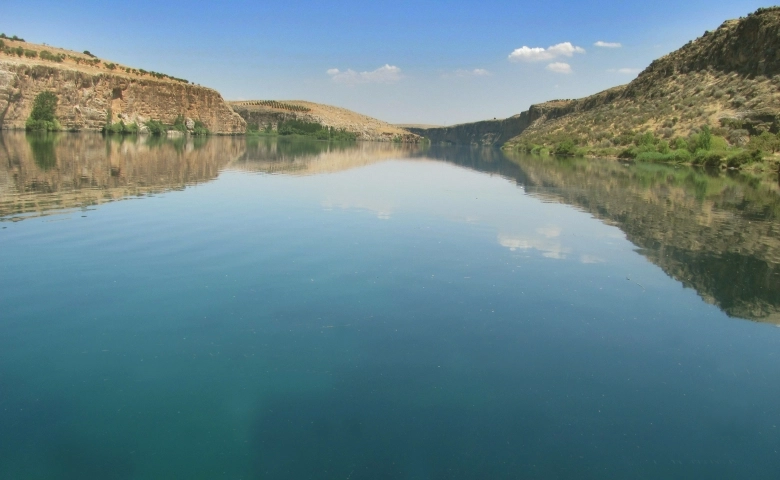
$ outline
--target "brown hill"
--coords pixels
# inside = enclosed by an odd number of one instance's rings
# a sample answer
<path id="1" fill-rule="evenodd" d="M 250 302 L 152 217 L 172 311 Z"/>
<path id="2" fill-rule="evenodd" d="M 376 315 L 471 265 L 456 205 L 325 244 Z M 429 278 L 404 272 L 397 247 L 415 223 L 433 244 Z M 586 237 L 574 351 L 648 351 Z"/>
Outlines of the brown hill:
<path id="1" fill-rule="evenodd" d="M 528 127 L 507 143 L 507 147 L 545 146 L 553 150 L 568 139 L 589 154 L 615 155 L 629 146 L 639 144 L 638 136 L 648 132 L 654 135 L 654 146 L 664 141 L 674 148 L 676 137 L 688 140 L 706 125 L 717 138 L 718 148 L 757 146 L 772 154 L 776 146 L 759 145 L 758 138 L 764 131 L 777 135 L 780 125 L 780 6 L 760 10 L 742 19 L 725 21 L 717 30 L 710 32 L 652 63 L 631 83 L 578 100 L 558 100 L 532 106 L 528 112 Z"/>
<path id="2" fill-rule="evenodd" d="M 298 100 L 273 101 L 269 100 L 229 101 L 232 108 L 249 124 L 254 124 L 262 128 L 268 125 L 275 129 L 279 122 L 292 119 L 319 123 L 324 126 L 344 130 L 356 134 L 358 139 L 380 141 L 400 141 L 406 143 L 416 143 L 420 137 L 406 130 L 377 119 L 342 108 L 333 106 Z"/>

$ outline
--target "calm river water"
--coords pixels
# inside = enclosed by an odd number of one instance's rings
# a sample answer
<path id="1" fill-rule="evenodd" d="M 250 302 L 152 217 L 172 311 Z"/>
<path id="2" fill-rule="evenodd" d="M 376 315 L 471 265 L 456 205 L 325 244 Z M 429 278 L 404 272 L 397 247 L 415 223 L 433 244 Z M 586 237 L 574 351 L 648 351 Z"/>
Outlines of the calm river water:
<path id="1" fill-rule="evenodd" d="M 498 150 L 448 147 L 417 148 L 377 143 L 337 146 L 303 140 L 222 138 L 188 140 L 112 139 L 82 134 L 39 137 L 3 133 L 0 146 L 0 479 L 691 479 L 775 479 L 780 471 L 780 194 L 777 177 L 759 179 L 646 164 L 505 156 Z"/>

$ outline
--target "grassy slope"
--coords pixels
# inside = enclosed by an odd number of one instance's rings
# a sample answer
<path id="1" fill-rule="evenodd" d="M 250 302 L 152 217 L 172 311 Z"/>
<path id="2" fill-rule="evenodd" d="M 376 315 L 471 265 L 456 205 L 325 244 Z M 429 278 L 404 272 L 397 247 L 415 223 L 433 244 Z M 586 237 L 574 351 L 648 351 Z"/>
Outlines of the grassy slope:
<path id="1" fill-rule="evenodd" d="M 744 19 L 727 21 L 714 32 L 710 32 L 670 54 L 655 61 L 632 82 L 580 100 L 559 100 L 531 107 L 534 121 L 523 133 L 507 142 L 506 147 L 524 150 L 556 150 L 587 155 L 634 157 L 642 151 L 667 151 L 668 144 L 673 151 L 682 139 L 693 155 L 687 160 L 696 162 L 698 135 L 704 126 L 708 126 L 716 139 L 710 149 L 721 153 L 721 164 L 740 152 L 762 150 L 772 161 L 773 145 L 766 145 L 767 135 L 759 138 L 764 131 L 777 135 L 780 112 L 780 7 L 760 10 Z"/>

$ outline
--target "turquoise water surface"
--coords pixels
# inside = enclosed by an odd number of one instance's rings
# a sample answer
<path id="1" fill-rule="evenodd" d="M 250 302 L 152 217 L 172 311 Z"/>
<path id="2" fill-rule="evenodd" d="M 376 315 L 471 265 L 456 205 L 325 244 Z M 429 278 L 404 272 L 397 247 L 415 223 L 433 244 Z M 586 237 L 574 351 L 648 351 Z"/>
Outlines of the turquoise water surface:
<path id="1" fill-rule="evenodd" d="M 107 140 L 97 136 L 64 136 L 43 147 L 22 135 L 4 134 L 0 180 L 0 307 L 0 479 L 603 479 L 776 478 L 780 468 L 780 329 L 776 328 L 780 286 L 776 185 L 699 172 L 605 162 L 506 157 L 498 151 L 449 147 L 424 150 L 377 144 L 338 146 L 300 141 L 212 138 L 202 144 Z"/>

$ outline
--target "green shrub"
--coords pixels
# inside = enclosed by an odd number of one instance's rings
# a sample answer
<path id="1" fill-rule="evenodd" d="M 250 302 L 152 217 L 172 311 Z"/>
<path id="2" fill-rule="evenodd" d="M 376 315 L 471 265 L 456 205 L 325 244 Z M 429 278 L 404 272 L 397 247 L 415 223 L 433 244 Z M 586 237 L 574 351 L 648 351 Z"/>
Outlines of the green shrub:
<path id="1" fill-rule="evenodd" d="M 674 149 L 679 150 L 688 150 L 688 142 L 684 139 L 680 137 L 678 137 L 673 141 L 671 145 Z"/>
<path id="2" fill-rule="evenodd" d="M 344 129 L 338 129 L 330 128 L 329 130 L 330 134 L 329 138 L 331 141 L 342 142 L 353 142 L 357 140 L 357 135 Z M 400 136 L 397 140 L 400 141 Z"/>
<path id="3" fill-rule="evenodd" d="M 757 150 L 769 153 L 775 153 L 780 147 L 780 140 L 777 136 L 765 131 L 759 135 L 751 137 L 748 143 L 748 148 L 752 150 Z"/>
<path id="4" fill-rule="evenodd" d="M 744 165 L 760 161 L 762 158 L 762 153 L 758 150 L 749 151 L 747 150 L 743 150 L 736 152 L 732 153 L 727 157 L 726 161 L 726 165 L 731 168 L 739 168 Z"/>
<path id="5" fill-rule="evenodd" d="M 645 134 L 637 135 L 634 140 L 634 144 L 637 146 L 646 146 L 655 145 L 656 140 L 652 132 L 647 132 L 643 133 Z"/>
<path id="6" fill-rule="evenodd" d="M 566 139 L 557 145 L 554 150 L 555 155 L 568 156 L 574 156 L 577 150 L 577 146 L 574 141 L 570 139 Z"/>
<path id="7" fill-rule="evenodd" d="M 37 51 L 33 50 L 24 50 L 24 53 L 26 57 L 31 58 L 36 58 L 38 55 Z"/>
<path id="8" fill-rule="evenodd" d="M 203 122 L 199 120 L 195 120 L 192 134 L 198 136 L 209 135 L 210 132 L 206 126 Z"/>
<path id="9" fill-rule="evenodd" d="M 57 96 L 53 92 L 45 91 L 37 95 L 34 100 L 31 113 L 26 122 L 26 130 L 31 131 L 53 131 L 60 130 L 61 127 L 55 116 L 58 100 Z"/>
<path id="10" fill-rule="evenodd" d="M 308 122 L 295 119 L 287 120 L 279 123 L 278 129 L 279 135 L 291 135 L 295 134 L 302 135 L 315 135 L 320 130 L 324 128 L 322 125 L 316 122 Z"/>
<path id="11" fill-rule="evenodd" d="M 672 155 L 673 161 L 680 163 L 686 163 L 691 161 L 692 157 L 691 153 L 686 149 L 679 149 L 669 153 Z"/>
<path id="12" fill-rule="evenodd" d="M 126 125 L 123 121 L 120 121 L 115 123 L 107 125 L 103 127 L 103 133 L 112 134 L 138 134 L 138 125 L 134 122 Z"/>
<path id="13" fill-rule="evenodd" d="M 161 122 L 157 120 L 150 120 L 146 122 L 145 121 L 145 125 L 148 129 L 151 135 L 163 135 L 167 133 L 168 129 L 166 125 Z"/>
<path id="14" fill-rule="evenodd" d="M 65 54 L 53 54 L 50 52 L 46 50 L 42 50 L 39 54 L 40 58 L 44 60 L 58 62 L 56 63 L 61 63 L 65 58 Z"/>
<path id="15" fill-rule="evenodd" d="M 698 139 L 698 146 L 697 144 L 698 149 L 707 150 L 712 150 L 712 136 L 711 131 L 709 127 L 705 125 L 702 129 Z"/>
<path id="16" fill-rule="evenodd" d="M 713 135 L 711 138 L 710 149 L 712 150 L 719 151 L 728 150 L 728 143 L 725 138 L 721 136 L 717 136 Z"/>
<path id="17" fill-rule="evenodd" d="M 701 165 L 711 167 L 719 167 L 723 165 L 726 156 L 726 152 L 721 152 L 709 151 L 701 149 L 694 154 L 693 159 L 693 163 L 697 165 Z"/>
<path id="18" fill-rule="evenodd" d="M 172 126 L 172 129 L 180 132 L 185 133 L 187 132 L 184 116 L 180 114 L 176 117 Z"/>

